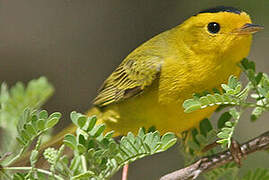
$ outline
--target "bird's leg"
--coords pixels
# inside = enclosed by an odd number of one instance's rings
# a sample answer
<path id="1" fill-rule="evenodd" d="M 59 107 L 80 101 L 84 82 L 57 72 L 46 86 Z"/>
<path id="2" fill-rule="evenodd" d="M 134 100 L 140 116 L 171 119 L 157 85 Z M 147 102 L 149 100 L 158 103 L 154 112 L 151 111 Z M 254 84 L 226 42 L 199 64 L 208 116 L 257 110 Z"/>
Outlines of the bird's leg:
<path id="1" fill-rule="evenodd" d="M 233 158 L 236 163 L 240 168 L 241 164 L 242 166 L 241 161 L 244 157 L 244 155 L 241 150 L 240 145 L 237 141 L 232 138 L 231 146 L 230 147 L 230 151 Z M 206 152 L 214 148 L 219 145 L 216 141 L 208 145 L 203 148 L 202 152 Z"/>
<path id="2" fill-rule="evenodd" d="M 127 180 L 128 172 L 128 164 L 125 164 L 122 171 L 122 180 Z"/>

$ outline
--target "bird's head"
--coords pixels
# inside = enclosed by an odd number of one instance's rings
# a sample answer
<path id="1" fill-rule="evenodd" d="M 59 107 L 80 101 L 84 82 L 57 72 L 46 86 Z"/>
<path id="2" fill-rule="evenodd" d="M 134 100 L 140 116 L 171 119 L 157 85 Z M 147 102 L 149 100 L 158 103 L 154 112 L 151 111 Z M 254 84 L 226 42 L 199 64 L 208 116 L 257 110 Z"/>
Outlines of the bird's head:
<path id="1" fill-rule="evenodd" d="M 197 54 L 212 54 L 226 58 L 230 58 L 234 61 L 239 61 L 248 55 L 251 44 L 252 34 L 264 28 L 258 25 L 253 24 L 248 14 L 242 11 L 235 8 L 229 7 L 216 7 L 216 8 L 204 10 L 197 14 L 193 16 L 187 20 L 179 26 L 180 31 L 182 32 L 183 40 L 188 47 Z"/>

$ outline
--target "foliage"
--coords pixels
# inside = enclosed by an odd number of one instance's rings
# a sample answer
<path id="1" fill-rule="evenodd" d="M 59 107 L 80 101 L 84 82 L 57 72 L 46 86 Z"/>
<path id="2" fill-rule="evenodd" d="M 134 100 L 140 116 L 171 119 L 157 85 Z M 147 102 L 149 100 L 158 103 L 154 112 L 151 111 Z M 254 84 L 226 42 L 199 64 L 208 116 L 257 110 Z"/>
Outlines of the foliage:
<path id="1" fill-rule="evenodd" d="M 183 148 L 185 154 L 188 154 L 188 162 L 192 162 L 200 157 L 204 155 L 211 155 L 221 151 L 226 148 L 230 148 L 233 135 L 242 114 L 248 108 L 252 108 L 252 112 L 250 118 L 252 122 L 256 121 L 264 112 L 269 111 L 269 79 L 267 74 L 255 71 L 255 63 L 244 58 L 240 65 L 241 68 L 248 79 L 248 83 L 244 86 L 235 76 L 230 76 L 227 84 L 221 84 L 221 90 L 214 89 L 213 93 L 207 92 L 199 94 L 194 94 L 192 98 L 187 100 L 183 103 L 183 107 L 186 113 L 190 113 L 194 111 L 212 106 L 221 105 L 225 105 L 225 111 L 220 115 L 217 123 L 217 127 L 213 127 L 210 121 L 206 120 L 206 126 L 201 126 L 202 120 L 198 129 L 193 129 L 191 134 L 182 140 L 184 145 Z M 213 170 L 209 172 L 205 175 L 205 179 L 217 179 L 225 177 L 224 179 L 238 179 L 238 168 L 232 163 Z M 247 174 L 243 179 L 259 177 L 261 179 L 268 177 L 269 170 L 258 169 Z M 213 147 L 210 151 L 204 152 L 204 148 L 216 138 L 219 140 L 215 141 L 222 146 L 222 149 L 218 147 Z M 205 131 L 204 127 L 211 127 Z M 218 112 L 223 108 L 217 108 Z"/>
<path id="2" fill-rule="evenodd" d="M 40 108 L 44 103 L 53 93 L 53 88 L 43 76 L 41 78 L 30 81 L 26 87 L 21 82 L 8 89 L 6 83 L 2 83 L 0 95 L 0 126 L 5 135 L 1 140 L 1 155 L 0 162 L 1 166 L 0 179 L 13 179 L 17 180 L 32 179 L 56 179 L 60 180 L 67 179 L 87 179 L 98 180 L 109 179 L 126 164 L 132 163 L 138 159 L 161 152 L 165 151 L 176 143 L 177 139 L 173 133 L 167 133 L 162 136 L 153 127 L 147 132 L 142 127 L 136 135 L 130 132 L 118 141 L 112 138 L 114 132 L 107 132 L 104 124 L 100 124 L 95 116 L 89 117 L 74 111 L 70 115 L 70 119 L 77 127 L 76 135 L 72 134 L 67 134 L 64 139 L 63 144 L 59 149 L 51 148 L 47 148 L 43 153 L 41 152 L 42 140 L 58 122 L 62 115 L 58 112 L 50 113 Z M 240 65 L 248 79 L 248 83 L 244 86 L 234 75 L 229 78 L 227 84 L 222 84 L 221 89 L 214 89 L 211 91 L 194 94 L 192 98 L 185 101 L 183 107 L 186 113 L 190 113 L 197 110 L 206 108 L 210 106 L 218 106 L 217 112 L 224 111 L 220 115 L 216 125 L 212 124 L 208 118 L 200 122 L 199 127 L 190 131 L 182 133 L 182 149 L 185 156 L 186 162 L 191 163 L 203 156 L 208 155 L 212 155 L 230 147 L 232 138 L 242 114 L 248 108 L 252 108 L 251 121 L 254 122 L 265 112 L 269 111 L 269 77 L 264 73 L 256 73 L 255 66 L 253 62 L 244 59 Z M 239 179 L 238 173 L 239 169 L 235 163 L 229 163 L 205 174 L 205 179 L 212 180 L 221 178 L 235 180 Z M 242 176 L 242 180 L 268 179 L 269 173 L 268 169 L 258 169 L 260 168 L 248 172 Z M 31 166 L 25 167 L 11 167 L 12 163 L 25 155 L 26 151 L 31 145 L 33 148 L 30 152 L 29 160 Z M 49 165 L 49 169 L 41 169 L 36 167 L 39 156 L 43 156 Z M 72 158 L 67 157 L 64 152 L 67 146 L 73 154 Z M 18 143 L 9 143 L 16 139 Z M 215 141 L 222 146 L 215 146 Z M 208 148 L 210 143 L 212 143 L 212 148 Z"/>
<path id="3" fill-rule="evenodd" d="M 227 164 L 222 166 L 206 173 L 204 176 L 206 180 L 213 180 L 220 179 L 221 176 L 223 178 L 221 179 L 232 180 L 236 180 L 238 173 L 239 168 L 237 167 L 235 163 L 229 163 Z"/>
<path id="4" fill-rule="evenodd" d="M 14 86 L 9 89 L 6 83 L 2 83 L 0 93 L 0 124 L 1 130 L 6 136 L 1 136 L 0 145 L 1 149 L 0 151 L 1 153 L 9 151 L 14 151 L 18 148 L 18 144 L 14 143 L 10 146 L 10 142 L 14 142 L 17 134 L 16 127 L 18 123 L 22 117 L 25 110 L 27 108 L 30 110 L 39 109 L 52 94 L 54 90 L 51 84 L 50 85 L 45 77 L 40 77 L 39 79 L 35 79 L 29 82 L 26 88 L 22 82 L 17 82 Z"/>
<path id="5" fill-rule="evenodd" d="M 113 132 L 104 133 L 105 129 L 105 124 L 97 124 L 97 117 L 89 117 L 73 111 L 70 115 L 71 120 L 77 127 L 77 135 L 67 134 L 64 139 L 64 145 L 58 149 L 48 148 L 44 151 L 43 155 L 49 165 L 49 170 L 41 169 L 35 167 L 39 157 L 42 137 L 52 128 L 57 124 L 61 117 L 61 113 L 57 112 L 50 114 L 45 110 L 40 110 L 41 105 L 49 98 L 53 91 L 52 87 L 44 77 L 30 81 L 26 87 L 21 83 L 18 83 L 8 91 L 6 84 L 2 83 L 2 90 L 0 95 L 1 105 L 0 115 L 1 117 L 1 128 L 8 127 L 13 131 L 7 139 L 10 141 L 11 136 L 15 136 L 18 143 L 16 147 L 20 152 L 10 154 L 9 151 L 1 149 L 3 156 L 0 160 L 1 166 L 0 179 L 13 179 L 17 180 L 30 179 L 64 179 L 108 179 L 124 165 L 146 156 L 165 151 L 176 143 L 177 139 L 173 133 L 167 133 L 161 137 L 159 132 L 151 128 L 151 132 L 146 133 L 145 129 L 140 129 L 137 136 L 131 133 L 129 133 L 118 142 L 112 138 Z M 31 150 L 29 159 L 31 167 L 10 167 L 10 165 L 24 155 L 29 146 L 34 143 L 37 138 L 36 146 Z M 74 155 L 70 160 L 63 152 L 67 145 L 72 151 Z M 7 143 L 7 149 L 11 150 L 12 143 Z M 16 171 L 24 171 L 24 173 Z"/>
<path id="6" fill-rule="evenodd" d="M 245 175 L 244 176 L 242 180 L 268 180 L 269 178 L 269 170 L 267 169 L 257 168 L 257 169 L 250 171 Z"/>
<path id="7" fill-rule="evenodd" d="M 77 135 L 67 134 L 64 139 L 64 144 L 68 146 L 73 150 L 75 155 L 71 162 L 82 162 L 80 166 L 76 166 L 71 170 L 76 173 L 70 175 L 75 179 L 86 175 L 85 172 L 89 178 L 90 175 L 93 179 L 107 179 L 109 178 L 124 165 L 132 162 L 140 158 L 164 151 L 176 143 L 175 135 L 171 133 L 167 133 L 161 137 L 157 131 L 147 133 L 141 128 L 136 136 L 129 132 L 127 136 L 123 136 L 118 144 L 112 137 L 113 132 L 108 132 L 104 135 L 105 126 L 102 124 L 96 125 L 97 120 L 96 117 L 87 117 L 79 113 L 71 112 L 71 121 L 78 126 Z"/>

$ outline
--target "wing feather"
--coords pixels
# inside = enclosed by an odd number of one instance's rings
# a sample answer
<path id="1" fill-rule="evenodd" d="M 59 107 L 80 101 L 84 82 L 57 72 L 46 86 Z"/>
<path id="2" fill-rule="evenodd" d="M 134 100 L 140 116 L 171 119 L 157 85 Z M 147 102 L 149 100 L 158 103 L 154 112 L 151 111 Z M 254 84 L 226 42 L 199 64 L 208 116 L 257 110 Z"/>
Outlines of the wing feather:
<path id="1" fill-rule="evenodd" d="M 157 78 L 160 71 L 163 60 L 163 58 L 159 56 L 147 54 L 139 54 L 139 55 L 127 57 L 111 75 L 107 79 L 101 87 L 97 96 L 94 100 L 93 104 L 97 106 L 102 107 L 114 103 L 118 102 L 124 99 L 132 97 L 143 92 L 144 88 L 151 85 L 153 81 Z"/>

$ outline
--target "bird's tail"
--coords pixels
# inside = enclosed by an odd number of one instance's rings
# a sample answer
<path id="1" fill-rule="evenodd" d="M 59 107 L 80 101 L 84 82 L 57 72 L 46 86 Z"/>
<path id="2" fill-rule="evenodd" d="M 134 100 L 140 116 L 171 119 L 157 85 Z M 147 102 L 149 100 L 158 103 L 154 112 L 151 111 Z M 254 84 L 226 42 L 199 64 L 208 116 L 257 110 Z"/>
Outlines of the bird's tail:
<path id="1" fill-rule="evenodd" d="M 65 128 L 61 131 L 55 135 L 47 142 L 46 142 L 42 145 L 41 146 L 39 152 L 40 156 L 37 165 L 37 167 L 41 167 L 46 166 L 46 162 L 43 157 L 42 155 L 45 149 L 50 148 L 48 147 L 58 148 L 63 144 L 63 140 L 65 135 L 68 134 L 75 134 L 76 132 L 77 127 L 73 124 L 71 124 Z M 30 163 L 29 159 L 30 155 L 31 152 L 29 150 L 24 156 L 10 166 L 22 166 L 29 165 Z M 102 119 L 101 118 L 101 113 L 99 109 L 94 107 L 87 112 L 87 116 L 91 116 L 96 115 L 97 117 L 97 124 L 99 124 L 103 123 Z M 66 153 L 65 151 L 65 154 L 71 154 L 71 152 L 68 152 L 68 149 Z"/>

